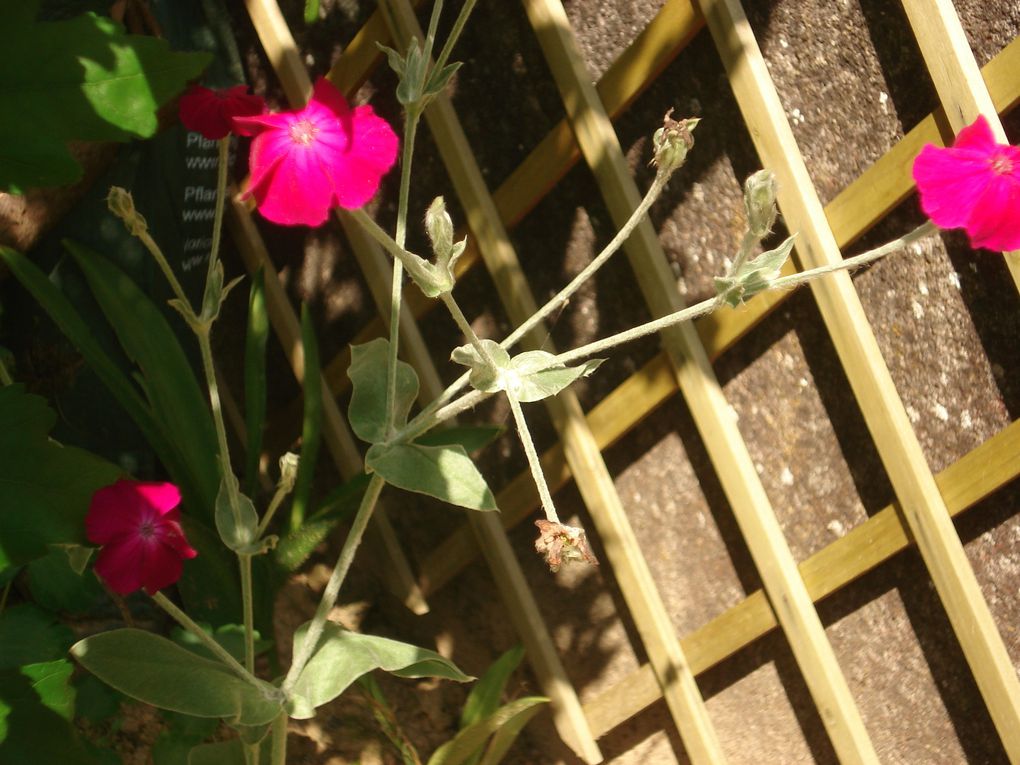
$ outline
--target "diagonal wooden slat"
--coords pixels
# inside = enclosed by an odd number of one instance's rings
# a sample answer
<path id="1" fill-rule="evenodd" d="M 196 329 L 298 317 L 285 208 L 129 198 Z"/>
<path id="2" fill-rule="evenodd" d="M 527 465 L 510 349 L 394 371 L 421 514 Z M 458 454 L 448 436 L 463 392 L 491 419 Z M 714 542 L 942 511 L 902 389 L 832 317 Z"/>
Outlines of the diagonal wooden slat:
<path id="1" fill-rule="evenodd" d="M 999 142 L 1008 143 L 1006 135 L 967 39 L 958 15 L 951 0 L 902 0 L 904 7 L 944 110 L 955 133 L 975 120 L 979 114 L 985 117 Z M 1003 254 L 1015 284 L 1020 290 L 1020 251 Z"/>
<path id="2" fill-rule="evenodd" d="M 662 691 L 694 762 L 721 762 L 724 758 L 699 692 L 683 656 L 666 611 L 653 582 L 610 475 L 575 395 L 569 390 L 544 402 L 562 441 L 566 458 L 578 480 L 578 487 L 596 525 L 620 587 L 649 656 L 656 667 Z M 511 320 L 520 325 L 537 310 L 536 303 L 459 122 L 447 96 L 439 96 L 426 112 L 426 119 L 496 288 Z M 392 14 L 394 35 L 406 41 L 412 35 L 422 36 L 414 16 L 406 2 L 384 3 Z M 523 346 L 553 351 L 544 341 L 548 334 L 538 326 L 523 340 Z"/>
<path id="3" fill-rule="evenodd" d="M 676 377 L 767 592 L 838 756 L 843 762 L 876 763 L 878 758 L 842 672 L 751 459 L 730 412 L 707 355 L 692 325 L 688 324 L 662 334 L 663 344 L 675 371 Z M 641 201 L 610 120 L 592 87 L 560 0 L 523 0 L 564 102 L 576 136 L 616 225 L 621 226 Z M 651 221 L 644 219 L 624 246 L 651 314 L 661 316 L 684 308 Z"/>
<path id="4" fill-rule="evenodd" d="M 842 537 L 802 562 L 799 568 L 812 598 L 819 602 L 913 544 L 907 524 L 898 505 L 893 504 L 884 508 Z M 1020 476 L 1020 422 L 1014 422 L 937 475 L 936 481 L 949 512 L 955 517 Z M 758 590 L 694 632 L 684 637 L 681 642 L 695 672 L 704 672 L 777 627 L 775 616 L 764 592 Z M 585 704 L 585 711 L 597 735 L 602 735 L 659 699 L 658 688 L 651 665 L 644 665 Z"/>
<path id="5" fill-rule="evenodd" d="M 889 373 L 850 277 L 842 273 L 810 284 L 818 306 L 909 525 L 1009 756 L 1020 761 L 1020 683 L 931 473 Z M 777 173 L 780 207 L 790 230 L 799 232 L 796 248 L 802 267 L 812 267 L 839 262 L 842 257 L 799 151 L 768 70 L 739 0 L 704 0 L 700 3 L 748 128 L 764 166 Z"/>

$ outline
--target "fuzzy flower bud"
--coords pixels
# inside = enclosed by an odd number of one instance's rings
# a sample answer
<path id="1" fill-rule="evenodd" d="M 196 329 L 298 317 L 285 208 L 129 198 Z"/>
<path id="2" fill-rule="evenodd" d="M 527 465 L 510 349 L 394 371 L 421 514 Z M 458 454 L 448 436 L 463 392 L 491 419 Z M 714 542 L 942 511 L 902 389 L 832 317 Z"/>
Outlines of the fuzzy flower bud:
<path id="1" fill-rule="evenodd" d="M 278 482 L 278 487 L 286 492 L 290 492 L 293 488 L 296 481 L 299 463 L 299 459 L 298 455 L 291 452 L 287 452 L 279 459 L 280 474 L 280 478 Z"/>
<path id="2" fill-rule="evenodd" d="M 744 203 L 747 217 L 749 232 L 758 239 L 762 239 L 770 233 L 777 216 L 776 195 L 776 184 L 774 175 L 771 170 L 760 170 L 748 177 L 744 187 Z"/>
<path id="3" fill-rule="evenodd" d="M 136 211 L 131 193 L 122 187 L 114 186 L 110 189 L 107 199 L 108 208 L 113 214 L 122 219 L 129 232 L 136 236 L 147 231 L 147 223 L 144 217 Z"/>
<path id="4" fill-rule="evenodd" d="M 669 175 L 683 165 L 687 155 L 694 145 L 694 139 L 691 131 L 696 127 L 700 120 L 696 118 L 683 119 L 678 121 L 671 118 L 672 108 L 664 115 L 663 126 L 653 133 L 654 157 L 652 161 L 659 169 L 659 173 Z"/>
<path id="5" fill-rule="evenodd" d="M 425 219 L 425 226 L 432 244 L 433 250 L 440 259 L 453 248 L 453 235 L 454 231 L 452 221 L 446 210 L 444 198 L 438 195 L 433 201 L 426 212 Z"/>

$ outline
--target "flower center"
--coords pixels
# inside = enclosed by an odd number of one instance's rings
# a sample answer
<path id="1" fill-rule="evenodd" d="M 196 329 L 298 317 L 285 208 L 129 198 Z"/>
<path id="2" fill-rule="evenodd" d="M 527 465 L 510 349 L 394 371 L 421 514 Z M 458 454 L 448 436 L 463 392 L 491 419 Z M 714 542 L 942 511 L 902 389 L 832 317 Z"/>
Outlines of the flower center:
<path id="1" fill-rule="evenodd" d="M 155 535 L 155 524 L 151 521 L 144 521 L 139 528 L 139 536 L 143 539 L 147 540 L 152 539 Z"/>
<path id="2" fill-rule="evenodd" d="M 1010 174 L 1014 171 L 1014 163 L 1012 159 L 1004 154 L 997 154 L 991 158 L 991 166 L 993 171 L 999 174 L 1005 175 Z"/>
<path id="3" fill-rule="evenodd" d="M 289 129 L 289 133 L 291 140 L 298 144 L 306 146 L 310 145 L 314 140 L 316 135 L 320 130 L 314 123 L 307 119 L 304 119 L 292 125 Z"/>

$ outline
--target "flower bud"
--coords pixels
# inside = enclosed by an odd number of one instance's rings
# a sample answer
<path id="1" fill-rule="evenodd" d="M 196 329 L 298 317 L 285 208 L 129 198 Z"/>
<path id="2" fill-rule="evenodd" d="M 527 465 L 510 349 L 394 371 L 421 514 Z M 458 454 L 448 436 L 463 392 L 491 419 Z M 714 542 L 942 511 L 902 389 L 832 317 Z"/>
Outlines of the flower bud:
<path id="1" fill-rule="evenodd" d="M 147 231 L 147 224 L 143 216 L 136 211 L 131 193 L 122 187 L 112 186 L 107 197 L 108 208 L 113 214 L 122 219 L 130 233 L 136 236 Z"/>
<path id="2" fill-rule="evenodd" d="M 448 256 L 453 244 L 453 235 L 454 231 L 452 221 L 446 210 L 444 198 L 438 195 L 433 201 L 426 212 L 425 225 L 433 249 L 439 261 Z"/>
<path id="3" fill-rule="evenodd" d="M 280 474 L 280 478 L 278 482 L 278 487 L 287 492 L 292 490 L 296 481 L 299 463 L 299 458 L 297 454 L 287 452 L 279 459 Z"/>
<path id="4" fill-rule="evenodd" d="M 660 173 L 670 174 L 683 165 L 687 155 L 694 145 L 694 140 L 691 132 L 701 120 L 695 118 L 683 119 L 678 121 L 671 118 L 672 110 L 671 108 L 664 117 L 663 127 L 656 130 L 653 136 L 654 157 L 653 164 L 657 165 Z"/>
<path id="5" fill-rule="evenodd" d="M 749 232 L 758 239 L 762 239 L 770 233 L 777 216 L 776 195 L 776 184 L 774 175 L 771 170 L 761 170 L 746 178 L 744 189 L 744 201 L 748 224 Z"/>

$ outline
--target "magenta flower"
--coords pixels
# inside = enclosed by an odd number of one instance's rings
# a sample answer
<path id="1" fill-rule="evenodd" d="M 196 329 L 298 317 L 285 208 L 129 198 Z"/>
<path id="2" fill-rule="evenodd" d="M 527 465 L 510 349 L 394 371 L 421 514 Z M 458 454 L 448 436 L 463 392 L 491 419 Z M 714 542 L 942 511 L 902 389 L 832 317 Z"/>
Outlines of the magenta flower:
<path id="1" fill-rule="evenodd" d="M 975 122 L 960 131 L 951 148 L 941 148 L 927 144 L 914 161 L 913 175 L 918 187 L 922 209 L 935 224 L 944 229 L 964 227 L 974 248 L 985 248 L 998 251 L 1020 250 L 1020 147 L 996 143 L 986 119 L 980 115 Z"/>
<path id="2" fill-rule="evenodd" d="M 317 226 L 325 222 L 330 208 L 338 206 L 348 209 L 360 208 L 376 193 L 382 176 L 394 165 L 399 142 L 391 127 L 366 104 L 351 110 L 338 89 L 325 79 L 318 79 L 310 103 L 301 110 L 236 119 L 235 124 L 242 132 L 254 135 L 250 157 L 251 185 L 246 193 L 254 197 L 259 211 L 266 218 L 277 223 Z"/>
<path id="3" fill-rule="evenodd" d="M 128 594 L 142 587 L 151 595 L 177 581 L 181 577 L 184 559 L 194 558 L 198 553 L 187 542 L 179 521 L 180 490 L 171 483 L 145 483 L 121 479 L 112 485 L 101 488 L 94 493 L 86 519 L 86 530 L 89 541 L 103 546 L 95 564 L 95 572 L 117 593 Z"/>
<path id="4" fill-rule="evenodd" d="M 264 100 L 259 96 L 249 94 L 246 86 L 240 85 L 224 90 L 214 90 L 195 84 L 181 98 L 179 104 L 179 114 L 181 121 L 188 130 L 202 134 L 207 139 L 218 140 L 224 138 L 233 131 L 233 118 L 238 117 L 246 117 L 261 114 L 266 110 Z"/>

